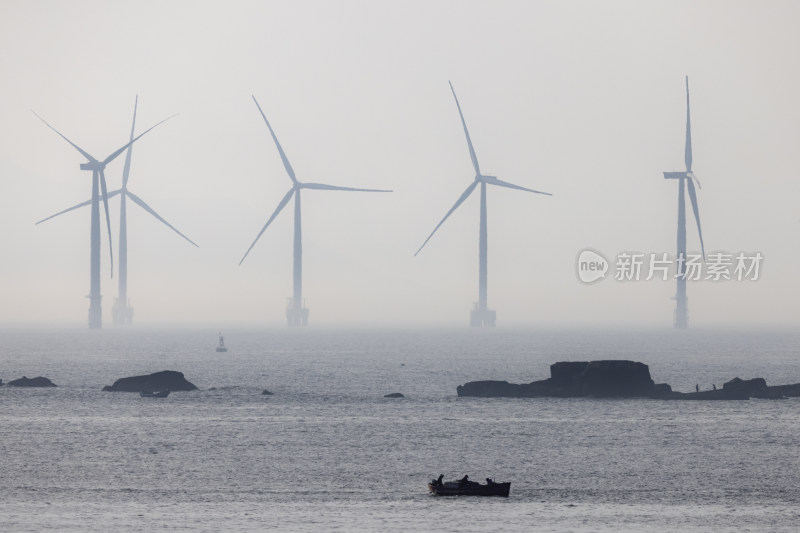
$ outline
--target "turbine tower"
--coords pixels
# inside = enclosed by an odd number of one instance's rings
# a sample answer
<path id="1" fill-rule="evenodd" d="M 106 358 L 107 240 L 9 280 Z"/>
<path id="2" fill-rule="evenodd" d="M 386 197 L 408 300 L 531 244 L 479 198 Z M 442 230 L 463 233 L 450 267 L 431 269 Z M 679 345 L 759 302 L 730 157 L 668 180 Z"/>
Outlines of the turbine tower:
<path id="1" fill-rule="evenodd" d="M 688 325 L 688 300 L 686 292 L 686 221 L 684 188 L 687 187 L 698 230 L 703 258 L 705 261 L 705 254 L 696 193 L 694 182 L 700 184 L 692 171 L 692 152 L 688 76 L 686 80 L 687 118 L 686 123 L 685 158 L 685 172 L 663 172 L 665 179 L 678 179 L 678 217 L 677 240 L 677 279 L 676 306 L 674 318 L 674 329 L 686 329 Z"/>
<path id="2" fill-rule="evenodd" d="M 496 320 L 496 312 L 488 308 L 487 300 L 488 252 L 486 191 L 487 184 L 551 196 L 550 193 L 530 189 L 499 180 L 497 177 L 482 174 L 479 165 L 457 97 L 451 82 L 450 87 L 454 97 L 459 113 L 466 138 L 471 159 L 475 172 L 475 178 L 416 252 L 415 256 L 419 253 L 448 217 L 466 200 L 479 184 L 481 185 L 479 240 L 479 296 L 478 301 L 471 312 L 470 325 L 474 327 L 494 327 Z"/>
<path id="3" fill-rule="evenodd" d="M 119 288 L 119 294 L 112 309 L 113 324 L 118 325 L 131 325 L 133 316 L 133 310 L 130 306 L 127 291 L 127 202 L 128 198 L 177 233 L 191 244 L 197 247 L 195 243 L 167 222 L 138 196 L 128 190 L 127 186 L 130 170 L 132 147 L 132 142 L 127 147 L 126 157 L 123 172 L 122 187 L 107 194 L 108 199 L 120 194 L 120 221 L 119 244 L 119 274 L 118 278 Z M 37 222 L 39 224 L 60 215 L 91 204 L 91 200 L 76 205 Z M 138 94 L 135 101 L 134 112 L 130 138 L 133 142 L 135 128 L 136 114 L 138 106 Z"/>
<path id="4" fill-rule="evenodd" d="M 274 132 L 263 111 L 253 95 L 254 101 L 270 132 L 287 173 L 292 182 L 292 187 L 284 196 L 240 261 L 240 266 L 264 232 L 293 196 L 295 200 L 294 207 L 293 277 L 293 292 L 286 309 L 287 322 L 290 327 L 307 326 L 309 313 L 302 298 L 302 253 L 301 230 L 301 199 L 300 190 L 305 189 L 369 192 L 393 192 L 389 190 L 383 190 L 352 188 L 315 183 L 299 182 Z"/>
<path id="5" fill-rule="evenodd" d="M 33 113 L 46 125 L 82 154 L 89 161 L 80 165 L 80 170 L 91 170 L 93 176 L 92 183 L 91 216 L 90 277 L 90 306 L 88 314 L 89 329 L 98 329 L 102 327 L 102 317 L 100 285 L 100 245 L 99 186 L 102 192 L 109 238 L 110 270 L 113 278 L 113 251 L 111 245 L 111 234 L 107 187 L 104 172 L 105 167 L 137 140 L 164 121 L 159 122 L 101 161 L 96 159 L 84 150 L 79 147 L 54 128 L 35 112 Z"/>

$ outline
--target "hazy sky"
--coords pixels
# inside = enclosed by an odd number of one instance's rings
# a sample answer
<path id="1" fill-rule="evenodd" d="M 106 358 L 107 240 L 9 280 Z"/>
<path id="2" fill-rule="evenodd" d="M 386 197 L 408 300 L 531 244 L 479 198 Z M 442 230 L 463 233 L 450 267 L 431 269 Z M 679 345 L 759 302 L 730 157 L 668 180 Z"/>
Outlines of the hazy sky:
<path id="1" fill-rule="evenodd" d="M 135 144 L 129 188 L 201 246 L 197 250 L 135 206 L 129 204 L 129 293 L 138 323 L 283 324 L 286 299 L 291 293 L 292 208 L 287 206 L 241 267 L 236 265 L 291 183 L 250 95 L 258 98 L 300 180 L 356 187 L 395 189 L 393 194 L 304 191 L 303 196 L 304 289 L 312 325 L 466 325 L 477 294 L 478 191 L 442 227 L 418 257 L 412 255 L 475 175 L 448 82 L 454 82 L 483 172 L 520 185 L 553 193 L 552 198 L 495 187 L 488 190 L 489 300 L 501 326 L 600 325 L 672 325 L 674 282 L 602 282 L 587 287 L 577 280 L 574 261 L 581 248 L 592 247 L 612 257 L 622 251 L 675 252 L 677 185 L 662 178 L 662 171 L 683 170 L 686 74 L 690 79 L 695 173 L 702 182 L 699 203 L 707 251 L 760 252 L 765 257 L 759 282 L 689 283 L 690 322 L 695 327 L 739 324 L 799 325 L 800 201 L 800 6 L 795 2 L 487 2 L 447 1 L 360 2 L 34 1 L 1 0 L 0 17 L 0 322 L 64 322 L 86 327 L 89 283 L 89 210 L 85 208 L 36 227 L 33 222 L 90 197 L 91 173 L 78 169 L 84 158 L 32 115 L 31 108 L 88 152 L 101 159 L 127 142 L 135 97 L 139 95 L 138 131 L 173 113 L 181 114 Z M 103 236 L 103 317 L 108 328 L 118 279 L 109 280 L 107 242 Z M 124 155 L 106 168 L 111 190 L 120 186 Z M 687 224 L 689 250 L 700 249 L 690 209 Z M 110 201 L 116 256 L 119 200 Z"/>

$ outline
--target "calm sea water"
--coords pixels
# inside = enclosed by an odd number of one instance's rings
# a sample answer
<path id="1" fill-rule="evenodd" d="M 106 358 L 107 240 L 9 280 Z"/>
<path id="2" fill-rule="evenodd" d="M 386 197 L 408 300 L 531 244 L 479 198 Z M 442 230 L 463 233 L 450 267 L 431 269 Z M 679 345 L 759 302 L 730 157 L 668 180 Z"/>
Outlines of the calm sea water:
<path id="1" fill-rule="evenodd" d="M 0 379 L 46 375 L 60 386 L 52 390 L 0 388 L 0 531 L 421 531 L 796 531 L 800 518 L 800 401 L 687 402 L 644 400 L 530 399 L 458 399 L 455 386 L 478 378 L 526 382 L 547 377 L 552 361 L 628 358 L 649 364 L 653 378 L 683 392 L 736 378 L 763 377 L 771 384 L 800 383 L 800 332 L 677 332 L 481 331 L 226 331 L 227 354 L 215 353 L 216 331 L 119 329 L 101 331 L 0 329 Z M 202 390 L 156 399 L 99 390 L 119 377 L 177 369 Z M 513 482 L 509 499 L 438 498 L 427 495 L 426 482 L 442 472 L 447 480 L 465 475 Z M 405 399 L 383 399 L 390 392 L 403 392 Z"/>

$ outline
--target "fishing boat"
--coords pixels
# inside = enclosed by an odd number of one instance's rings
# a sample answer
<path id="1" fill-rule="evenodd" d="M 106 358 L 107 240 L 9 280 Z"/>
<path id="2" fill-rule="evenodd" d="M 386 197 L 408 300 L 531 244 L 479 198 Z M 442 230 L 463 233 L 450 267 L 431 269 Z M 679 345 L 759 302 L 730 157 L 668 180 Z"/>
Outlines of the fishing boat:
<path id="1" fill-rule="evenodd" d="M 227 349 L 224 344 L 224 338 L 220 331 L 219 338 L 219 344 L 216 348 L 216 352 L 227 352 Z"/>
<path id="2" fill-rule="evenodd" d="M 161 391 L 140 391 L 140 397 L 161 398 L 166 398 L 170 394 L 170 390 L 166 389 Z"/>
<path id="3" fill-rule="evenodd" d="M 510 490 L 510 482 L 497 483 L 488 477 L 485 484 L 469 481 L 467 476 L 457 481 L 442 482 L 443 475 L 438 478 L 428 483 L 428 488 L 431 493 L 438 496 L 495 496 L 508 497 Z"/>

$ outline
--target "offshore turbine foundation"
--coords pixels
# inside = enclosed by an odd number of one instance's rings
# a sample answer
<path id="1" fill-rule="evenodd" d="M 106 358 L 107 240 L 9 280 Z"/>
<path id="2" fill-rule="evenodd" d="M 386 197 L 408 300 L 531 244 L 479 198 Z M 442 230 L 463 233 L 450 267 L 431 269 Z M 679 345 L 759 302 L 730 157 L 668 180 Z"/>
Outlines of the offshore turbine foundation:
<path id="1" fill-rule="evenodd" d="M 292 298 L 287 298 L 287 303 L 286 314 L 288 326 L 293 327 L 303 327 L 308 325 L 309 309 L 303 304 L 305 304 L 304 300 Z"/>
<path id="2" fill-rule="evenodd" d="M 496 311 L 486 308 L 481 308 L 477 302 L 476 303 L 470 313 L 470 327 L 495 327 L 496 319 Z"/>

